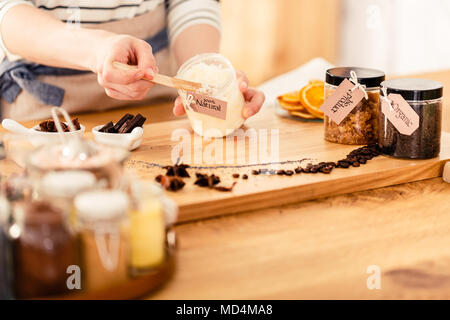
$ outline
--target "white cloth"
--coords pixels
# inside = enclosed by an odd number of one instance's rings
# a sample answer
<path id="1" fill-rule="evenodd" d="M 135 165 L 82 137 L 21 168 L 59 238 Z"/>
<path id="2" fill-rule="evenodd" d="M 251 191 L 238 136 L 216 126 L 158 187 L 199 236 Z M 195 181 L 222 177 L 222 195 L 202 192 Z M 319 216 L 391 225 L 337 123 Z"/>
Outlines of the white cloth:
<path id="1" fill-rule="evenodd" d="M 333 67 L 333 65 L 322 58 L 314 58 L 305 64 L 293 70 L 269 80 L 258 87 L 258 89 L 265 93 L 266 99 L 263 107 L 269 106 L 273 106 L 277 96 L 292 91 L 298 90 L 309 83 L 307 82 L 312 79 L 324 80 L 325 76 L 326 70 Z"/>

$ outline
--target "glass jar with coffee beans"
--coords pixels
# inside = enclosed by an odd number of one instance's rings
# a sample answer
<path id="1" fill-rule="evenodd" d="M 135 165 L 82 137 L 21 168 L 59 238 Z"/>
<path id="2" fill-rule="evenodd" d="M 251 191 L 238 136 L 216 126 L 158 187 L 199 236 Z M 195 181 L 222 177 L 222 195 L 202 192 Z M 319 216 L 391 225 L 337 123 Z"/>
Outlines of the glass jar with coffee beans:
<path id="1" fill-rule="evenodd" d="M 367 99 L 363 98 L 343 120 L 338 124 L 332 120 L 329 116 L 325 115 L 324 121 L 325 127 L 325 140 L 336 143 L 355 145 L 371 144 L 377 142 L 378 132 L 378 116 L 379 90 L 380 84 L 385 78 L 384 72 L 378 70 L 358 67 L 338 67 L 329 69 L 326 71 L 325 94 L 325 99 L 334 92 L 344 79 L 350 79 L 352 70 L 356 74 L 357 80 L 360 85 L 364 86 L 367 93 Z"/>

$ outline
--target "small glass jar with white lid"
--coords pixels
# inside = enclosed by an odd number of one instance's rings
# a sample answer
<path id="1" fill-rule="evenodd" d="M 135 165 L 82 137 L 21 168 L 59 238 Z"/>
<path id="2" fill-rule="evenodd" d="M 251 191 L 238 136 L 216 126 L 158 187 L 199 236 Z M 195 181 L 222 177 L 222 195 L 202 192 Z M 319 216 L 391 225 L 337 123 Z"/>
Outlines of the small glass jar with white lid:
<path id="1" fill-rule="evenodd" d="M 217 112 L 210 112 L 206 109 L 200 110 L 195 110 L 191 107 L 192 103 L 192 96 L 189 92 L 182 90 L 178 90 L 178 93 L 182 99 L 188 118 L 195 133 L 208 138 L 216 138 L 225 136 L 230 134 L 240 127 L 241 127 L 245 120 L 242 113 L 245 102 L 243 95 L 239 88 L 235 70 L 229 60 L 217 53 L 207 53 L 194 56 L 183 64 L 180 68 L 177 74 L 177 78 L 191 81 L 201 83 L 202 87 L 198 93 L 226 103 L 226 107 L 218 111 L 217 109 L 224 106 L 214 106 Z"/>
<path id="2" fill-rule="evenodd" d="M 85 286 L 87 290 L 102 290 L 122 284 L 126 282 L 128 278 L 129 240 L 129 225 L 128 220 L 129 202 L 129 198 L 127 194 L 119 190 L 103 189 L 86 191 L 77 195 L 74 200 L 74 205 L 77 212 L 78 229 L 81 243 L 83 266 L 85 271 L 84 276 Z"/>

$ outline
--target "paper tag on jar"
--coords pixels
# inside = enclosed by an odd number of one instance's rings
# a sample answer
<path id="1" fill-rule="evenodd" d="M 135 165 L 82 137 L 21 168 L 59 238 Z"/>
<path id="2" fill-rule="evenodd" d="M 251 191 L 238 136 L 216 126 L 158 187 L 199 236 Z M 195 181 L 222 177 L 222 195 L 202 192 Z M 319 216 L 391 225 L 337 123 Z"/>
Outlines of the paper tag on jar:
<path id="1" fill-rule="evenodd" d="M 190 109 L 195 112 L 201 113 L 206 115 L 218 118 L 226 121 L 227 102 L 222 100 L 217 99 L 204 95 L 192 92 L 188 92 L 187 95 L 188 104 L 190 105 Z"/>
<path id="2" fill-rule="evenodd" d="M 350 81 L 348 79 L 344 79 L 341 83 L 331 95 L 327 97 L 323 104 L 320 108 L 332 121 L 339 125 L 364 97 L 364 93 L 358 88 L 352 91 L 355 85 Z"/>
<path id="3" fill-rule="evenodd" d="M 383 113 L 386 117 L 394 126 L 400 133 L 406 135 L 410 135 L 415 132 L 419 126 L 419 116 L 404 99 L 400 94 L 392 94 L 392 93 L 388 95 L 388 99 L 393 103 L 390 107 L 388 102 L 384 99 L 380 100 L 382 101 L 381 109 Z"/>

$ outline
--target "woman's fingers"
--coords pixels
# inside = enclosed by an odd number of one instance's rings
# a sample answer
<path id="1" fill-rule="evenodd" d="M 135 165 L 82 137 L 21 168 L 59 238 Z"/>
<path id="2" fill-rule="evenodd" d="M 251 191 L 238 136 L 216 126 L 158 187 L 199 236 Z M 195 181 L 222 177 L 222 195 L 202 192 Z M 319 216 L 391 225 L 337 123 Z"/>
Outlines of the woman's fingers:
<path id="1" fill-rule="evenodd" d="M 145 71 L 140 69 L 124 70 L 115 68 L 112 64 L 112 62 L 117 60 L 111 59 L 107 60 L 102 68 L 101 77 L 104 83 L 110 83 L 126 85 L 133 83 L 143 78 L 146 73 Z"/>
<path id="2" fill-rule="evenodd" d="M 108 41 L 104 43 L 101 51 L 105 54 L 98 56 L 99 66 L 96 71 L 98 76 L 98 83 L 105 88 L 106 93 L 111 97 L 123 100 L 139 100 L 145 98 L 146 94 L 153 84 L 151 82 L 142 80 L 145 77 L 151 79 L 157 70 L 155 59 L 152 52 L 152 47 L 144 41 L 133 37 L 120 35 L 108 38 Z M 119 69 L 113 66 L 113 61 L 134 65 L 138 65 L 136 69 L 125 70 Z"/>
<path id="3" fill-rule="evenodd" d="M 154 73 L 158 72 L 156 65 L 156 61 L 154 57 L 152 52 L 152 48 L 147 42 L 138 40 L 134 43 L 135 51 L 135 55 L 137 59 L 138 68 L 144 70 L 147 77 L 153 78 Z"/>
<path id="4" fill-rule="evenodd" d="M 249 88 L 249 81 L 245 73 L 241 71 L 237 71 L 236 73 L 238 81 L 238 85 L 240 90 L 243 94 L 245 99 L 245 105 L 243 111 L 243 117 L 246 119 L 252 116 L 258 112 L 261 108 L 264 102 L 265 98 L 263 93 L 253 88 Z"/>
<path id="5" fill-rule="evenodd" d="M 177 98 L 174 103 L 174 105 L 173 112 L 175 116 L 180 116 L 186 113 L 185 112 L 184 106 L 182 102 L 181 97 L 177 97 Z"/>
<path id="6" fill-rule="evenodd" d="M 265 100 L 265 97 L 263 93 L 253 88 L 249 88 L 242 94 L 244 95 L 245 103 L 243 110 L 243 117 L 246 119 L 252 116 L 258 112 L 261 108 Z M 182 101 L 179 96 L 175 101 L 173 111 L 174 115 L 179 116 L 185 114 L 185 110 Z"/>
<path id="7" fill-rule="evenodd" d="M 246 75 L 241 71 L 237 71 L 236 73 L 238 84 L 239 89 L 243 94 L 245 100 L 245 104 L 242 112 L 242 116 L 246 119 L 252 116 L 258 112 L 261 108 L 265 100 L 265 96 L 262 92 L 248 86 L 249 81 Z M 173 113 L 177 116 L 183 115 L 185 112 L 185 110 L 180 97 L 175 100 L 173 111 Z"/>
<path id="8" fill-rule="evenodd" d="M 245 105 L 243 111 L 243 115 L 244 119 L 246 119 L 252 116 L 258 112 L 261 108 L 265 100 L 265 97 L 263 93 L 253 88 L 249 88 L 243 93 L 245 101 Z"/>
<path id="9" fill-rule="evenodd" d="M 132 98 L 114 89 L 110 88 L 105 88 L 105 91 L 108 96 L 115 99 L 120 100 L 132 100 Z"/>
<path id="10" fill-rule="evenodd" d="M 249 81 L 245 73 L 239 70 L 236 72 L 238 84 L 239 89 L 244 93 L 247 91 L 248 87 Z"/>
<path id="11" fill-rule="evenodd" d="M 133 100 L 140 100 L 144 98 L 153 84 L 151 82 L 143 80 L 139 80 L 129 85 L 124 85 L 110 84 L 109 87 L 128 96 Z"/>

